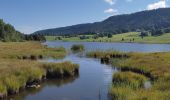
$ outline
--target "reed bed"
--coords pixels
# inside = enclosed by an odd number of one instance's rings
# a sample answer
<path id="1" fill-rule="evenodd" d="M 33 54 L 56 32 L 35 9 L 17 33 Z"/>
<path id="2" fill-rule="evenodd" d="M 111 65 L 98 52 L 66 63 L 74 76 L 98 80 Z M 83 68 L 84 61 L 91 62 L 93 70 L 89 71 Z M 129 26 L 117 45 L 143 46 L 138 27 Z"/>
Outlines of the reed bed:
<path id="1" fill-rule="evenodd" d="M 98 58 L 102 59 L 104 56 L 104 58 L 108 58 L 110 63 L 121 71 L 120 73 L 113 76 L 113 78 L 116 77 L 113 82 L 113 85 L 110 90 L 111 97 L 112 97 L 117 100 L 136 100 L 140 99 L 153 100 L 169 100 L 170 98 L 170 84 L 169 86 L 170 80 L 170 52 L 149 53 L 136 53 L 132 52 L 128 53 L 124 53 L 112 51 L 94 51 L 86 54 L 89 57 Z M 137 88 L 138 86 L 142 86 L 138 84 L 140 83 L 143 84 L 143 82 L 139 82 L 136 79 L 129 83 L 129 80 L 131 80 L 130 75 L 126 73 L 128 75 L 127 76 L 123 74 L 126 74 L 121 72 L 131 72 L 135 74 L 135 73 L 140 75 L 137 76 L 143 77 L 144 76 L 150 79 L 152 83 L 152 87 L 148 90 L 147 90 L 143 88 Z M 114 54 L 121 55 L 126 55 L 126 57 L 111 57 L 109 56 Z M 117 79 L 116 81 L 117 77 L 119 77 L 118 80 Z M 119 85 L 114 85 L 117 84 Z M 136 88 L 134 89 L 135 86 Z"/>
<path id="2" fill-rule="evenodd" d="M 60 58 L 65 56 L 66 52 L 64 48 L 49 48 L 40 44 L 39 42 L 17 42 L 15 43 L 0 43 L 0 99 L 2 99 L 10 95 L 16 94 L 23 90 L 27 88 L 39 86 L 42 81 L 48 78 L 63 79 L 63 78 L 72 77 L 75 75 L 77 76 L 79 73 L 78 74 L 79 65 L 71 63 L 72 62 L 66 61 L 68 62 L 55 63 L 51 63 L 39 62 L 35 60 L 46 57 L 51 57 Z M 49 76 L 52 75 L 54 76 Z"/>
<path id="3" fill-rule="evenodd" d="M 113 78 L 112 81 L 115 87 L 116 86 L 120 86 L 118 85 L 124 86 L 122 85 L 128 86 L 135 89 L 143 87 L 145 82 L 147 81 L 147 78 L 145 76 L 131 72 L 120 72 L 113 74 Z"/>
<path id="4" fill-rule="evenodd" d="M 0 72 L 1 70 L 0 77 L 0 94 L 4 95 L 2 96 L 10 95 L 14 94 L 19 93 L 20 90 L 30 86 L 33 85 L 37 85 L 41 83 L 41 81 L 47 78 L 60 78 L 60 79 L 76 75 L 78 74 L 78 70 L 79 66 L 76 64 L 72 64 L 71 62 L 53 63 L 42 63 L 34 61 L 26 60 L 22 61 L 24 60 L 0 60 L 0 62 L 3 61 L 3 65 L 2 63 L 0 66 L 3 66 L 2 68 L 0 67 Z"/>
<path id="5" fill-rule="evenodd" d="M 130 54 L 128 53 L 118 51 L 114 50 L 107 50 L 105 51 L 97 50 L 95 51 L 91 51 L 86 53 L 87 58 L 88 57 L 99 58 L 126 58 L 130 56 Z"/>
<path id="6" fill-rule="evenodd" d="M 166 81 L 165 83 L 161 83 L 164 81 L 155 82 L 151 88 L 147 89 L 144 88 L 144 84 L 148 79 L 148 78 L 140 74 L 135 73 L 131 72 L 119 72 L 115 74 L 113 74 L 113 84 L 111 88 L 110 89 L 109 94 L 111 99 L 116 100 L 149 100 L 168 100 L 170 99 L 169 82 Z"/>

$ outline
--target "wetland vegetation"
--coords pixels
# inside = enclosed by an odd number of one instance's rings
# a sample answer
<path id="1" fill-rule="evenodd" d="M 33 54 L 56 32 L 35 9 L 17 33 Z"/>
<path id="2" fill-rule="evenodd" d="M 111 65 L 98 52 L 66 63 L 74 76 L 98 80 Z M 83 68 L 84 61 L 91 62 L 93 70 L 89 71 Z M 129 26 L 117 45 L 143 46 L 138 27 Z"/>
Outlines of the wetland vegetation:
<path id="1" fill-rule="evenodd" d="M 79 71 L 78 72 L 79 66 L 79 65 L 66 61 L 67 62 L 56 63 L 52 63 L 40 62 L 36 60 L 41 59 L 48 57 L 59 58 L 63 58 L 66 54 L 66 53 L 65 49 L 61 47 L 59 48 L 50 48 L 46 46 L 41 45 L 39 42 L 14 42 L 10 42 L 8 43 L 0 43 L 0 73 L 0 97 L 1 99 L 6 97 L 10 95 L 16 94 L 23 90 L 23 89 L 31 87 L 38 88 L 43 80 L 50 78 L 60 78 L 60 79 L 68 77 L 72 77 L 76 75 L 78 75 Z"/>
<path id="2" fill-rule="evenodd" d="M 87 56 L 92 57 L 96 57 L 101 59 L 104 58 L 108 58 L 113 66 L 121 70 L 122 71 L 115 74 L 113 74 L 113 85 L 110 90 L 111 97 L 115 99 L 119 99 L 124 100 L 124 99 L 128 100 L 137 99 L 141 99 L 139 98 L 150 100 L 159 100 L 161 99 L 166 100 L 170 98 L 170 90 L 169 86 L 170 80 L 170 53 L 168 52 L 146 53 L 122 52 L 108 51 L 110 52 L 104 51 L 93 51 L 95 52 L 91 52 L 87 53 Z M 152 87 L 148 89 L 146 89 L 141 87 L 146 79 L 147 78 L 151 81 L 152 85 Z M 113 53 L 115 55 L 128 55 L 128 57 L 124 57 L 118 58 L 113 57 Z"/>
<path id="3" fill-rule="evenodd" d="M 84 45 L 80 44 L 74 44 L 76 45 L 72 45 L 71 50 L 74 51 L 84 51 L 85 50 Z"/>
<path id="4" fill-rule="evenodd" d="M 170 100 L 170 10 L 169 6 L 170 0 L 148 0 L 144 2 L 140 2 L 143 0 L 102 0 L 98 2 L 100 0 L 78 0 L 73 3 L 73 0 L 46 0 L 42 1 L 42 0 L 25 0 L 1 0 L 0 5 L 1 16 L 0 23 L 0 100 L 73 100 Z M 135 7 L 142 11 L 135 12 Z M 141 6 L 134 6 L 129 9 L 129 7 L 137 4 Z M 101 20 L 104 16 L 109 18 Z M 9 22 L 13 23 L 15 27 L 8 23 Z M 102 21 L 95 22 L 96 19 Z M 126 5 L 124 9 L 122 4 Z M 63 26 L 61 27 L 53 27 L 55 26 Z M 82 22 L 89 22 L 87 23 L 80 23 Z"/>

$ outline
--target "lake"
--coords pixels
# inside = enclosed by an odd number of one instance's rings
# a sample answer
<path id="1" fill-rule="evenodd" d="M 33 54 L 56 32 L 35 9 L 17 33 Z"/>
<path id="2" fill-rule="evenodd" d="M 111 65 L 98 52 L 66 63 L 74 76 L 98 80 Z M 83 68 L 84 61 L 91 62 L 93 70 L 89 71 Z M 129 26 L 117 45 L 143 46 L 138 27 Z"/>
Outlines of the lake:
<path id="1" fill-rule="evenodd" d="M 170 44 L 148 44 L 132 43 L 114 43 L 98 42 L 45 42 L 44 44 L 49 46 L 52 47 L 59 47 L 61 46 L 67 49 L 70 49 L 73 44 L 83 44 L 85 47 L 86 51 L 97 50 L 106 50 L 111 49 L 120 51 L 129 52 L 133 52 L 131 51 L 136 52 L 163 52 L 170 51 Z"/>
<path id="2" fill-rule="evenodd" d="M 32 89 L 26 90 L 16 96 L 12 97 L 17 100 L 19 99 L 30 100 L 109 100 L 108 93 L 109 88 L 111 84 L 112 78 L 112 74 L 117 72 L 118 70 L 115 68 L 111 67 L 111 65 L 101 64 L 99 60 L 97 59 L 88 58 L 84 57 L 81 53 L 75 54 L 70 53 L 72 54 L 67 55 L 64 59 L 59 60 L 53 59 L 45 59 L 42 61 L 49 62 L 57 62 L 70 61 L 74 63 L 76 63 L 80 65 L 79 74 L 80 75 L 73 78 L 64 79 L 60 80 L 48 80 L 41 85 L 41 88 L 37 89 Z M 170 44 L 147 44 L 127 43 L 110 43 L 90 42 L 83 42 L 79 43 L 75 42 L 47 42 L 43 44 L 50 46 L 51 47 L 58 47 L 62 46 L 69 50 L 73 44 L 83 44 L 85 47 L 86 51 L 97 50 L 106 50 L 110 49 L 123 51 L 128 52 L 133 52 L 131 51 L 138 52 L 157 52 L 170 51 Z"/>

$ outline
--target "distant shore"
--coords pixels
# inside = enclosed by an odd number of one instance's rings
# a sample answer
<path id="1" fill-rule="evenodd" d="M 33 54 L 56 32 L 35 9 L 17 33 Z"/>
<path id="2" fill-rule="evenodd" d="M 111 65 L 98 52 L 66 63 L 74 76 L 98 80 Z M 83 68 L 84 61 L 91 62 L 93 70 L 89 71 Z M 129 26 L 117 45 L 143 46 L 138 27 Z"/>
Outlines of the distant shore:
<path id="1" fill-rule="evenodd" d="M 80 36 L 83 36 L 81 35 L 74 37 L 70 37 L 68 38 L 60 36 L 46 36 L 47 41 L 55 41 L 70 42 L 101 42 L 116 43 L 138 43 L 153 44 L 170 44 L 170 34 L 168 33 L 158 36 L 147 36 L 142 38 L 138 32 L 128 32 L 130 33 L 118 34 L 114 35 L 110 38 L 106 37 L 99 37 L 95 39 L 91 37 L 93 37 L 93 35 L 83 35 L 89 38 L 85 39 L 80 39 Z"/>

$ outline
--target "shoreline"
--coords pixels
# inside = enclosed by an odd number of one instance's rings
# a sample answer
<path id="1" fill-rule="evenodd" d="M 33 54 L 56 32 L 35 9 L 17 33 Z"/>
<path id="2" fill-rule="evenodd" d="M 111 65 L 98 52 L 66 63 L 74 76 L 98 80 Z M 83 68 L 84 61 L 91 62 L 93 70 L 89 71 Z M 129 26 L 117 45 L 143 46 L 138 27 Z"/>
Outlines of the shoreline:
<path id="1" fill-rule="evenodd" d="M 134 44 L 170 44 L 170 43 L 158 43 L 154 42 L 156 43 L 144 42 L 119 42 L 121 41 L 113 42 L 104 42 L 94 41 L 96 42 L 90 41 L 61 41 L 53 40 L 55 41 L 49 40 L 45 41 L 48 42 L 75 42 L 79 43 L 77 42 L 84 43 L 82 42 L 93 43 L 121 43 Z"/>

